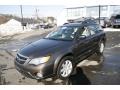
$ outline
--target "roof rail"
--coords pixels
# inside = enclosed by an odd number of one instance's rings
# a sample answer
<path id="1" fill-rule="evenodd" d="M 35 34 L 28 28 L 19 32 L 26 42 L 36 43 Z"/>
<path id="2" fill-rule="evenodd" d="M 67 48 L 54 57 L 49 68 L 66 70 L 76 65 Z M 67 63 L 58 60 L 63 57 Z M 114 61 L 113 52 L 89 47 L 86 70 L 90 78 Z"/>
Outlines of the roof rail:
<path id="1" fill-rule="evenodd" d="M 80 23 L 85 21 L 89 23 L 89 20 L 91 20 L 95 21 L 95 18 L 91 17 L 81 17 L 83 18 L 72 19 L 66 20 L 69 22 L 65 23 L 64 22 L 64 26 L 65 24 L 74 23 Z"/>

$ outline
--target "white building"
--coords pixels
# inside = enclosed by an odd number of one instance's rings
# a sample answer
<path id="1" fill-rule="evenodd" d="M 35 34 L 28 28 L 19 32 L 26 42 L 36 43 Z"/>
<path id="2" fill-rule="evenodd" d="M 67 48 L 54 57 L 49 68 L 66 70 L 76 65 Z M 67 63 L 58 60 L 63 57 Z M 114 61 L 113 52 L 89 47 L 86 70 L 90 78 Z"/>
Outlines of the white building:
<path id="1" fill-rule="evenodd" d="M 99 5 L 94 6 L 90 5 L 88 6 L 83 6 L 77 7 L 79 6 L 75 7 L 76 6 L 72 7 L 69 7 L 65 8 L 57 18 L 57 22 L 58 26 L 63 24 L 67 22 L 67 20 L 80 18 L 83 17 L 92 17 L 96 18 L 99 17 Z M 120 13 L 120 5 L 100 5 L 100 16 L 102 17 L 106 17 L 110 18 L 111 15 L 116 13 Z"/>
<path id="2" fill-rule="evenodd" d="M 100 10 L 100 16 L 103 17 L 108 17 L 109 18 L 112 14 L 119 13 L 120 13 L 120 5 L 99 5 L 101 6 L 98 5 L 96 6 L 90 6 L 80 7 L 76 7 L 66 8 L 67 12 L 67 19 L 71 19 L 83 17 L 92 17 L 96 18 L 99 17 L 99 8 Z"/>

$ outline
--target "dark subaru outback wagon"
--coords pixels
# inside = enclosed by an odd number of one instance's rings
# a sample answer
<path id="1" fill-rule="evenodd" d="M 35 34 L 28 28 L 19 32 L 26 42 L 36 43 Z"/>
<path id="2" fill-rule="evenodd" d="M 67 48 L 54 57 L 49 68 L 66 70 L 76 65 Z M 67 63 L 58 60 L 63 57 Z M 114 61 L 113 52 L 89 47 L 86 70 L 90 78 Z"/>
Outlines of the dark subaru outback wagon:
<path id="1" fill-rule="evenodd" d="M 102 55 L 104 50 L 105 44 L 106 39 L 105 34 L 101 27 L 96 23 L 94 19 L 87 18 L 83 18 L 79 20 L 75 20 L 74 22 L 65 24 L 66 25 L 61 26 L 56 30 L 52 32 L 45 37 L 24 47 L 20 50 L 19 50 L 15 59 L 15 66 L 18 71 L 25 76 L 30 78 L 38 80 L 50 77 L 54 77 L 52 76 L 62 79 L 64 79 L 70 76 L 72 73 L 77 64 L 81 61 L 85 59 L 91 55 L 95 53 L 99 54 L 97 55 Z"/>

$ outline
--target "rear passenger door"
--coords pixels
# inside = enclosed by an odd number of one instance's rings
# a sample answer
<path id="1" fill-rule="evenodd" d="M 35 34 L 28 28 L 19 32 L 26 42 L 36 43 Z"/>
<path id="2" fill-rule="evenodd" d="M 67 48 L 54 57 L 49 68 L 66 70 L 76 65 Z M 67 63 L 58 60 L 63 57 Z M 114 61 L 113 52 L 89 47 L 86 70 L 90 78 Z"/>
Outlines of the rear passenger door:
<path id="1" fill-rule="evenodd" d="M 99 35 L 98 26 L 96 25 L 88 25 L 87 27 L 88 31 L 89 29 L 90 35 L 89 39 L 91 43 L 91 48 L 90 46 L 91 50 L 92 50 L 96 49 L 98 45 L 99 41 L 98 33 Z"/>

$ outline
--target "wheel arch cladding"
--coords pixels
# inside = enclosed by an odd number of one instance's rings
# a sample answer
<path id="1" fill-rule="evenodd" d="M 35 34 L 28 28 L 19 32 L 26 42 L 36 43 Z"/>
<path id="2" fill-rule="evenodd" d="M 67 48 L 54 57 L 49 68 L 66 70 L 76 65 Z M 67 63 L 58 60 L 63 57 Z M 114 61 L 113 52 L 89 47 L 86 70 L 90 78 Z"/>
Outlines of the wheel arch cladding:
<path id="1" fill-rule="evenodd" d="M 68 56 L 72 56 L 73 58 L 73 53 L 65 53 L 67 54 L 63 54 L 56 58 L 58 59 L 55 60 L 53 73 L 56 74 L 58 66 L 60 62 L 64 57 Z"/>

